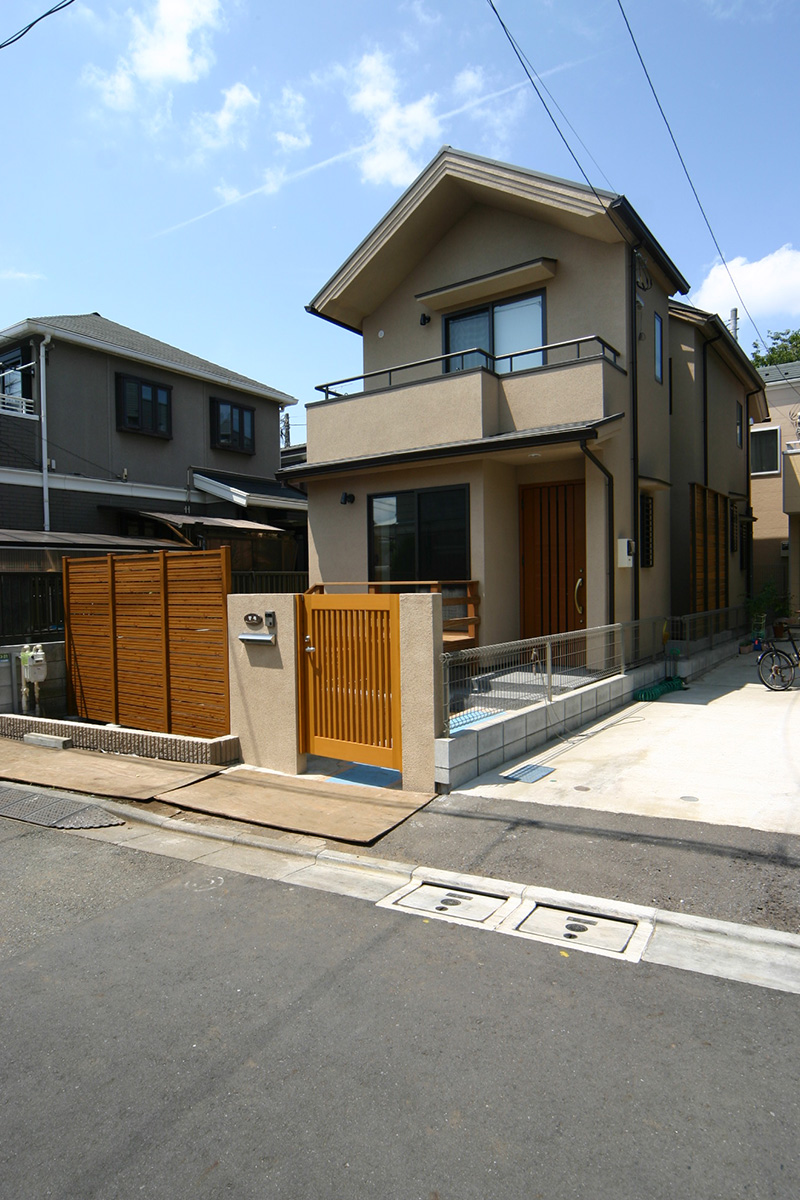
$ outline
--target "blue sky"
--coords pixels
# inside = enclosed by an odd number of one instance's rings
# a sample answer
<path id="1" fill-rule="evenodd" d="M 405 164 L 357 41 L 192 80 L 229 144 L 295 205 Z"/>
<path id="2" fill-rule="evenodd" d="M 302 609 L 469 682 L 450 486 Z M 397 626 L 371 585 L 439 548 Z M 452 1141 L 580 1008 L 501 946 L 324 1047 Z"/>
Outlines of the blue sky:
<path id="1" fill-rule="evenodd" d="M 315 399 L 314 385 L 360 371 L 360 339 L 305 313 L 306 304 L 443 144 L 577 180 L 580 172 L 528 84 L 486 0 L 188 0 L 132 0 L 118 5 L 78 0 L 0 53 L 0 86 L 8 119 L 0 251 L 0 329 L 26 317 L 94 311 L 286 391 L 305 402 Z M 800 325 L 796 48 L 800 40 L 800 4 L 792 0 L 623 0 L 624 9 L 721 249 L 761 333 Z M 591 183 L 625 194 L 693 287 L 692 300 L 727 317 L 736 300 L 637 60 L 617 0 L 495 0 L 498 9 L 575 132 L 555 113 Z M 0 11 L 0 41 L 43 12 L 52 0 L 7 0 Z M 749 353 L 755 333 L 741 311 L 740 340 Z M 292 441 L 304 440 L 303 411 L 292 412 Z"/>

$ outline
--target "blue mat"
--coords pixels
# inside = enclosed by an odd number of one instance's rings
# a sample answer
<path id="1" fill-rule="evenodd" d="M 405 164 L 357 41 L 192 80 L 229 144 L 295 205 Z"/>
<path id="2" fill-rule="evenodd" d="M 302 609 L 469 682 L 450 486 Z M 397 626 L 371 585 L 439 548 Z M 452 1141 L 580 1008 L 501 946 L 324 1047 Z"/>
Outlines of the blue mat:
<path id="1" fill-rule="evenodd" d="M 352 784 L 382 788 L 390 788 L 401 783 L 401 773 L 395 770 L 363 764 L 354 764 L 353 766 L 335 776 L 328 777 L 330 782 L 345 784 Z"/>

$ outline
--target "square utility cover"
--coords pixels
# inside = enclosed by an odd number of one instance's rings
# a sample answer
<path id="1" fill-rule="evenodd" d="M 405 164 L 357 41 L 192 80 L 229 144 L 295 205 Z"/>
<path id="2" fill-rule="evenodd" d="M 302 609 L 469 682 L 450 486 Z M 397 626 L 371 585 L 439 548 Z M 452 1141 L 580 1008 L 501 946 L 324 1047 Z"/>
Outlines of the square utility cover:
<path id="1" fill-rule="evenodd" d="M 563 943 L 570 943 L 620 953 L 624 951 L 637 928 L 637 922 L 538 905 L 533 911 L 517 928 L 518 932 Z"/>
<path id="2" fill-rule="evenodd" d="M 427 912 L 440 917 L 445 916 L 481 923 L 485 921 L 507 903 L 507 897 L 468 892 L 458 889 L 431 884 L 424 884 L 396 900 L 392 906 L 423 912 Z"/>

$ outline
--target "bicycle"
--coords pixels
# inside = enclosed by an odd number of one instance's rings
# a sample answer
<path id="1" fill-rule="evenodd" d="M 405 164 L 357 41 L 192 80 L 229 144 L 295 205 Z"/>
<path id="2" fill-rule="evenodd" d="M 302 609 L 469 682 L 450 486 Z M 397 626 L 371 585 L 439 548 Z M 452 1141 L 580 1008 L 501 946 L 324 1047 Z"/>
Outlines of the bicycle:
<path id="1" fill-rule="evenodd" d="M 785 622 L 783 624 L 786 636 L 792 647 L 792 652 L 776 648 L 774 644 L 774 636 L 765 641 L 764 648 L 757 661 L 758 673 L 763 683 L 771 690 L 788 690 L 794 679 L 795 669 L 800 663 L 800 652 L 793 636 L 793 627 Z"/>

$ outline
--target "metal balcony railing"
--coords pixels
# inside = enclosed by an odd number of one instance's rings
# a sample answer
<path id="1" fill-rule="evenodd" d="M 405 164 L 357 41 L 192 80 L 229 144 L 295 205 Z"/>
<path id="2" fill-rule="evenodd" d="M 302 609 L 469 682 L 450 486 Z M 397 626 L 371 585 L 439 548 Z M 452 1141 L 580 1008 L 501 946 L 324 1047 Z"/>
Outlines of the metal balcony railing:
<path id="1" fill-rule="evenodd" d="M 479 347 L 475 347 L 396 365 L 355 376 L 318 385 L 315 390 L 323 393 L 325 399 L 338 399 L 364 392 L 369 381 L 383 380 L 386 388 L 409 382 L 425 382 L 447 374 L 479 368 L 501 375 L 522 371 L 551 369 L 580 361 L 605 360 L 619 367 L 620 352 L 596 334 L 574 339 L 520 350 L 509 354 L 495 355 Z M 425 368 L 436 368 L 429 375 L 412 379 L 405 378 L 403 373 L 418 372 Z M 354 384 L 362 385 L 350 390 L 340 390 Z"/>

